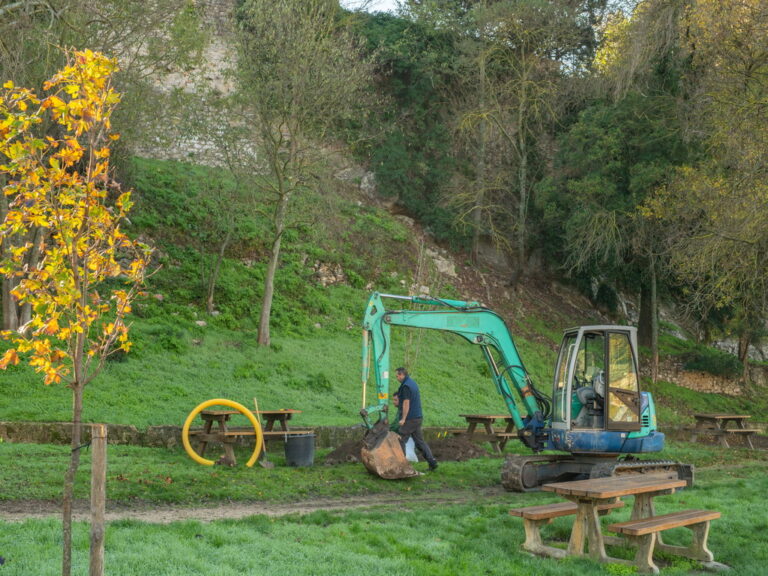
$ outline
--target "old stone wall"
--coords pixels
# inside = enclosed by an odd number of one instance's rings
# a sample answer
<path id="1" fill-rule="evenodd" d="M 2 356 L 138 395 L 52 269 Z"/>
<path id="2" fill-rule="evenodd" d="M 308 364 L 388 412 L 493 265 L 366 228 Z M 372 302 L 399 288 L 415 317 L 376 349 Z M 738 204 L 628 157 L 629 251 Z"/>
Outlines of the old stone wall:
<path id="1" fill-rule="evenodd" d="M 71 442 L 72 424 L 63 422 L 0 422 L 0 442 L 10 442 L 67 445 Z M 151 447 L 182 448 L 181 426 L 153 426 L 144 431 L 138 430 L 135 426 L 109 424 L 107 438 L 109 444 L 126 444 Z M 361 425 L 346 427 L 321 426 L 311 428 L 316 437 L 316 447 L 321 448 L 335 448 L 346 442 L 361 440 L 365 432 Z M 446 433 L 444 428 L 429 428 L 424 430 L 427 440 L 433 440 Z M 86 423 L 83 427 L 83 444 L 90 442 L 90 428 Z M 237 440 L 240 445 L 253 446 L 253 437 L 245 437 Z"/>
<path id="2" fill-rule="evenodd" d="M 659 371 L 659 379 L 699 392 L 736 396 L 740 396 L 744 393 L 746 386 L 741 378 L 733 379 L 714 375 L 707 372 L 684 370 L 682 362 L 667 360 L 662 362 Z M 768 366 L 756 365 L 750 366 L 750 379 L 752 383 L 760 387 L 768 387 Z M 648 362 L 641 364 L 641 374 L 648 377 L 651 372 L 650 366 Z"/>
<path id="3" fill-rule="evenodd" d="M 211 128 L 222 125 L 222 119 L 214 103 L 217 96 L 226 96 L 235 89 L 231 73 L 236 68 L 237 56 L 232 40 L 236 0 L 202 0 L 199 4 L 200 22 L 208 40 L 202 51 L 199 65 L 190 69 L 172 69 L 149 79 L 156 96 L 154 107 L 156 115 L 148 125 L 142 128 L 143 139 L 133 146 L 134 153 L 141 156 L 167 160 L 187 161 L 205 165 L 218 166 L 224 164 Z M 181 98 L 170 98 L 174 92 L 181 94 Z M 185 101 L 185 105 L 178 105 L 181 99 Z"/>

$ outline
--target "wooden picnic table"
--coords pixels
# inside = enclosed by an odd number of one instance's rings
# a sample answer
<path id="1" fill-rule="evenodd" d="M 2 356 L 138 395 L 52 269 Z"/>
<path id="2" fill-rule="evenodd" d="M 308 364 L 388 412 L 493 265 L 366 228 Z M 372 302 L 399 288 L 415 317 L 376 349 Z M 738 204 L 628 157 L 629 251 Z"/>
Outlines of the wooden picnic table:
<path id="1" fill-rule="evenodd" d="M 577 509 L 567 549 L 546 548 L 542 553 L 558 557 L 567 555 L 584 556 L 585 541 L 588 541 L 589 557 L 597 561 L 630 564 L 635 563 L 609 557 L 605 549 L 606 540 L 610 543 L 621 543 L 618 539 L 603 536 L 600 524 L 600 509 L 622 497 L 634 495 L 634 503 L 631 515 L 632 520 L 654 517 L 654 504 L 653 500 L 656 496 L 674 493 L 676 489 L 686 487 L 686 481 L 677 478 L 675 474 L 662 473 L 658 474 L 639 474 L 546 484 L 542 486 L 542 490 L 556 493 L 577 504 Z M 660 547 L 665 546 L 658 538 L 657 542 Z"/>
<path id="2" fill-rule="evenodd" d="M 465 419 L 468 425 L 466 430 L 450 430 L 454 436 L 463 435 L 472 440 L 489 441 L 498 454 L 502 452 L 508 440 L 512 438 L 517 438 L 514 421 L 509 414 L 504 415 L 490 414 L 460 414 L 459 416 Z M 506 422 L 505 430 L 501 431 L 494 430 L 494 424 L 498 421 Z M 477 433 L 477 425 L 482 425 L 484 432 Z"/>
<path id="3" fill-rule="evenodd" d="M 253 436 L 255 433 L 252 427 L 240 427 L 231 429 L 227 426 L 231 416 L 240 412 L 236 410 L 219 409 L 217 410 L 204 410 L 199 413 L 204 424 L 202 430 L 194 432 L 198 437 L 198 443 L 197 454 L 203 456 L 209 442 L 214 441 L 223 444 L 225 454 L 220 463 L 232 466 L 237 464 L 232 445 L 238 437 L 247 436 Z M 306 433 L 306 430 L 289 430 L 288 423 L 294 414 L 300 414 L 302 410 L 292 409 L 283 409 L 279 410 L 252 410 L 251 412 L 264 420 L 262 431 L 265 443 L 268 437 L 276 438 L 285 437 L 293 433 Z M 279 429 L 275 431 L 275 424 L 279 424 Z"/>
<path id="4" fill-rule="evenodd" d="M 760 430 L 753 428 L 747 428 L 746 424 L 751 415 L 744 414 L 722 413 L 702 413 L 693 415 L 696 421 L 695 426 L 691 430 L 691 442 L 696 442 L 700 434 L 709 434 L 717 436 L 721 445 L 726 448 L 730 448 L 727 438 L 730 435 L 739 435 L 744 437 L 749 447 L 753 449 L 752 437 Z M 734 427 L 729 427 L 729 423 L 733 423 Z"/>

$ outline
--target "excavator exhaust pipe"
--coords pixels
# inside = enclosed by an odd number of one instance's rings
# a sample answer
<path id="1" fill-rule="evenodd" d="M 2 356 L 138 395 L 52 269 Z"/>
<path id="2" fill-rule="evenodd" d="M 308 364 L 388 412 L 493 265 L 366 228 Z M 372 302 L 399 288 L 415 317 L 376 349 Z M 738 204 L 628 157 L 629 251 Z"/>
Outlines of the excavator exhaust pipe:
<path id="1" fill-rule="evenodd" d="M 401 445 L 399 437 L 396 433 L 390 431 L 386 420 L 380 420 L 368 431 L 363 439 L 363 446 L 361 450 L 361 460 L 369 472 L 384 479 L 402 479 L 420 475 L 407 459 Z"/>

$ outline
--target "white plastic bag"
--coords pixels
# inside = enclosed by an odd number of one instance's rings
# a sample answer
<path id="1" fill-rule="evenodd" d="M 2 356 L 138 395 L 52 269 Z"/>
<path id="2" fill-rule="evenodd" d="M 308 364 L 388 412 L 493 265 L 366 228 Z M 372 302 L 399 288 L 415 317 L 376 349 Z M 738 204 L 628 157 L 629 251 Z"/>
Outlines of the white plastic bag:
<path id="1" fill-rule="evenodd" d="M 410 462 L 417 462 L 419 461 L 415 451 L 415 443 L 413 438 L 409 438 L 405 445 L 405 451 L 406 459 Z"/>

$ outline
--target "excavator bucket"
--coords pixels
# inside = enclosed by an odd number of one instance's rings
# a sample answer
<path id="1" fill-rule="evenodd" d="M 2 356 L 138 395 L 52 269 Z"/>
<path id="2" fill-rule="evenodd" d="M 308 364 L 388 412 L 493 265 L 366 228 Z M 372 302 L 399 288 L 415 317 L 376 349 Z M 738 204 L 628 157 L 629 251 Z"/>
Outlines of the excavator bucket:
<path id="1" fill-rule="evenodd" d="M 385 420 L 379 420 L 366 434 L 363 440 L 363 446 L 361 450 L 361 459 L 368 471 L 373 474 L 385 479 L 401 479 L 415 476 L 419 474 L 406 458 L 397 434 L 390 431 Z"/>

